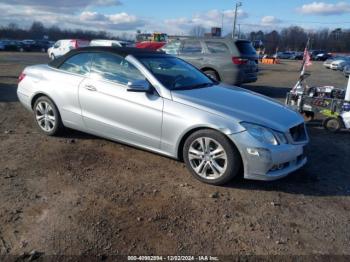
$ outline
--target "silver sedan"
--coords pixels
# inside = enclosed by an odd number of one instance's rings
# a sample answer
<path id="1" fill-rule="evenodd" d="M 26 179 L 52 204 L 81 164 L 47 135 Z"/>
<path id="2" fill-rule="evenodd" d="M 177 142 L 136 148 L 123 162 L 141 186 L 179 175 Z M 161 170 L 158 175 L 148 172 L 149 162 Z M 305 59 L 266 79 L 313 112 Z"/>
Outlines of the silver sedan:
<path id="1" fill-rule="evenodd" d="M 268 98 L 240 88 L 221 84 L 210 78 L 183 60 L 162 53 L 130 48 L 89 47 L 72 51 L 47 65 L 38 65 L 27 67 L 19 77 L 18 96 L 22 104 L 34 114 L 34 118 L 40 130 L 47 135 L 55 135 L 67 127 L 138 147 L 184 161 L 192 174 L 201 181 L 220 186 L 239 174 L 243 174 L 245 179 L 272 180 L 281 178 L 303 166 L 307 162 L 304 152 L 304 146 L 309 142 L 303 119 L 299 114 Z"/>

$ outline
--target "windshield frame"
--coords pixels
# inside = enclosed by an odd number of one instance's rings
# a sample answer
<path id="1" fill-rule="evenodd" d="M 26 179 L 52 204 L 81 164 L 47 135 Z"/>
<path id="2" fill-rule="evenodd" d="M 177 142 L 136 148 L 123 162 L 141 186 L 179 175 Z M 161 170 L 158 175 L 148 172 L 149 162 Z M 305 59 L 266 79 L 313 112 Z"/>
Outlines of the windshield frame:
<path id="1" fill-rule="evenodd" d="M 144 54 L 140 55 L 136 55 L 135 58 L 140 62 L 143 67 L 147 69 L 160 84 L 166 89 L 171 92 L 172 91 L 190 90 L 193 89 L 210 87 L 219 84 L 219 82 L 211 78 L 200 70 L 191 64 L 184 60 L 178 57 L 166 54 L 160 54 L 162 53 L 155 55 L 154 54 L 150 55 L 146 55 Z M 172 88 L 162 82 L 155 74 L 149 66 L 144 63 L 143 59 L 147 59 L 150 58 L 167 58 L 176 59 L 180 61 L 188 66 L 197 73 L 205 77 L 208 82 L 204 83 L 199 83 L 195 85 L 189 86 L 184 86 L 177 88 Z"/>

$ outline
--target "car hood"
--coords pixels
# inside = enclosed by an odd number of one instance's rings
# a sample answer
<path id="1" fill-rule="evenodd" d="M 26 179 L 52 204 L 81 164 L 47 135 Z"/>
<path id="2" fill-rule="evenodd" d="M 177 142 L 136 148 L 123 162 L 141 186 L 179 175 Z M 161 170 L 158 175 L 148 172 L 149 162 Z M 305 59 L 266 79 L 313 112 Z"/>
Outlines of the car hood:
<path id="1" fill-rule="evenodd" d="M 300 114 L 292 110 L 280 103 L 265 96 L 237 87 L 222 84 L 211 87 L 187 90 L 180 90 L 172 91 L 172 96 L 174 101 L 181 103 L 209 112 L 223 116 L 223 117 L 232 119 L 239 122 L 244 121 L 259 124 L 279 131 L 286 132 L 290 128 L 303 122 L 303 119 Z"/>

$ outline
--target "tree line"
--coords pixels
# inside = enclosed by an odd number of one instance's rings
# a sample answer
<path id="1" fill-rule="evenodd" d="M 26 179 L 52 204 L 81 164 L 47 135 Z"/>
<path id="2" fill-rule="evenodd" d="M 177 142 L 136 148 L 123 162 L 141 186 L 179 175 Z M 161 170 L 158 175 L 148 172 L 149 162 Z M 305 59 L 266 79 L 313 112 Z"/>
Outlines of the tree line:
<path id="1" fill-rule="evenodd" d="M 325 50 L 329 52 L 350 52 L 350 29 L 345 29 L 339 28 L 332 30 L 326 29 L 322 29 L 314 31 L 307 31 L 298 26 L 290 26 L 279 31 L 273 30 L 269 32 L 257 31 L 253 31 L 249 33 L 243 33 L 238 37 L 254 41 L 263 43 L 263 48 L 265 49 L 265 53 L 272 54 L 277 50 L 284 51 L 303 51 L 309 38 L 310 44 L 309 49 Z M 105 39 L 134 40 L 131 34 L 124 33 L 117 36 L 105 31 L 98 31 L 75 29 L 62 29 L 57 26 L 45 27 L 40 21 L 35 21 L 28 29 L 24 29 L 13 23 L 0 27 L 0 39 L 16 39 L 20 40 L 27 39 L 42 39 L 45 37 L 53 41 L 61 39 L 68 39 L 72 38 L 77 39 Z M 189 34 L 197 37 L 202 36 L 206 33 L 206 29 L 200 26 L 196 26 L 189 31 Z M 231 38 L 231 33 L 226 36 Z"/>
<path id="2" fill-rule="evenodd" d="M 12 39 L 16 40 L 31 39 L 38 40 L 46 38 L 49 40 L 54 41 L 61 39 L 85 39 L 89 40 L 96 39 L 107 39 L 126 40 L 130 39 L 130 35 L 126 34 L 126 33 L 119 36 L 115 36 L 105 31 L 98 31 L 75 29 L 62 29 L 57 26 L 45 27 L 42 22 L 34 21 L 31 26 L 27 29 L 20 28 L 17 24 L 11 23 L 6 26 L 0 27 L 0 39 Z"/>
<path id="3" fill-rule="evenodd" d="M 258 31 L 249 33 L 244 36 L 252 41 L 262 41 L 265 48 L 265 52 L 270 54 L 275 53 L 277 49 L 281 51 L 303 51 L 309 38 L 309 49 L 318 50 L 324 50 L 330 52 L 350 52 L 350 30 L 339 28 L 332 30 L 326 29 L 322 29 L 314 31 L 306 31 L 302 28 L 298 26 L 293 26 L 283 29 L 279 32 L 275 30 L 268 32 Z"/>

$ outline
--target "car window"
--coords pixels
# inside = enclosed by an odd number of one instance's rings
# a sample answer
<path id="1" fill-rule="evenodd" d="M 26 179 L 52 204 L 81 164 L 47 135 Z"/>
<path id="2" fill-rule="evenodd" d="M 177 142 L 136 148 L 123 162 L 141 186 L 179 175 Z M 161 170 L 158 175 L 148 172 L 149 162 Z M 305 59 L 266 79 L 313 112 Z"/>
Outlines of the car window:
<path id="1" fill-rule="evenodd" d="M 202 47 L 200 41 L 194 40 L 192 41 L 185 41 L 182 49 L 182 53 L 202 53 Z"/>
<path id="2" fill-rule="evenodd" d="M 214 82 L 204 74 L 193 66 L 187 63 L 182 60 L 175 57 L 167 56 L 169 57 L 141 57 L 140 60 L 143 65 L 167 88 L 171 90 L 179 90 L 197 88 L 202 87 L 206 87 L 214 85 Z"/>
<path id="3" fill-rule="evenodd" d="M 164 51 L 168 54 L 172 54 L 174 55 L 178 54 L 178 50 L 180 49 L 181 43 L 180 41 L 174 41 L 172 42 L 171 42 L 164 46 L 162 49 Z"/>
<path id="4" fill-rule="evenodd" d="M 236 45 L 242 55 L 256 55 L 256 51 L 251 43 L 252 42 L 246 41 L 238 41 L 237 40 Z"/>
<path id="5" fill-rule="evenodd" d="M 140 80 L 144 80 L 145 78 L 138 69 L 129 62 L 122 57 L 116 55 L 106 54 L 95 54 L 93 61 L 91 72 L 93 75 L 93 77 L 101 78 L 107 80 L 126 85 L 129 82 Z"/>
<path id="6" fill-rule="evenodd" d="M 67 59 L 59 68 L 60 69 L 69 72 L 83 75 L 87 75 L 90 72 L 91 62 L 93 54 L 89 53 L 81 53 L 83 54 L 78 54 L 72 57 Z"/>
<path id="7" fill-rule="evenodd" d="M 207 41 L 206 44 L 208 48 L 208 50 L 212 53 L 218 53 L 216 54 L 225 53 L 229 53 L 229 49 L 227 45 L 225 43 L 217 42 L 211 42 Z"/>
<path id="8" fill-rule="evenodd" d="M 61 42 L 59 41 L 55 43 L 53 47 L 55 48 L 59 48 L 61 44 Z"/>

